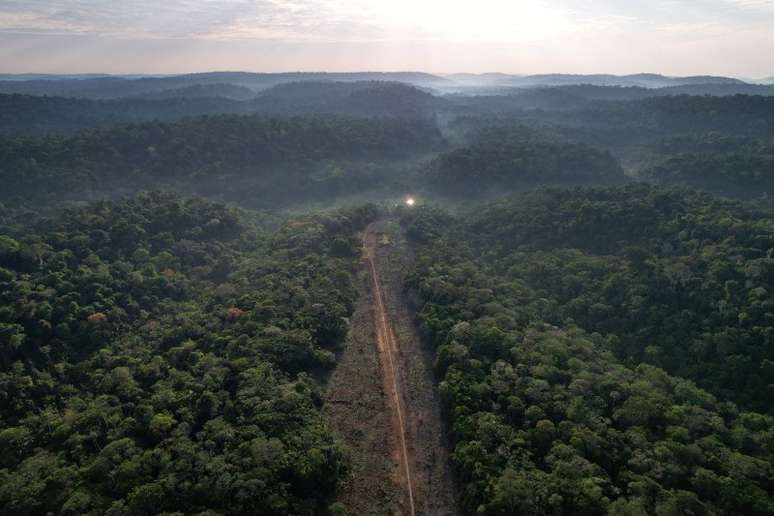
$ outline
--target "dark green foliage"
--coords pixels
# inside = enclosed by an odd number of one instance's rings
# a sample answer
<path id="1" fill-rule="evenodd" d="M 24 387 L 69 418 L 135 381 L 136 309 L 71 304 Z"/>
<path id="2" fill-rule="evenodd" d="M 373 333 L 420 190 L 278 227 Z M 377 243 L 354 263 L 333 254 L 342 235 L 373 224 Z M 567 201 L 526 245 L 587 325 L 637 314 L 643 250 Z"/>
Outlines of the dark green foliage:
<path id="1" fill-rule="evenodd" d="M 407 84 L 373 81 L 362 81 L 358 82 L 302 82 L 282 84 L 262 92 L 251 104 L 253 111 L 264 113 L 292 114 L 315 113 L 329 113 L 368 116 L 394 116 L 406 118 L 427 118 L 447 105 L 444 100 Z"/>
<path id="2" fill-rule="evenodd" d="M 9 95 L 0 94 L 0 134 L 10 136 L 27 135 L 31 136 L 52 133 L 64 133 L 86 128 L 106 127 L 116 123 L 124 123 L 154 120 L 167 120 L 199 115 L 225 113 L 249 113 L 249 108 L 246 104 L 226 98 L 196 98 L 186 97 L 182 91 L 179 96 L 162 100 L 151 98 L 132 98 L 116 100 L 94 100 L 58 97 L 41 97 L 15 94 Z"/>
<path id="3" fill-rule="evenodd" d="M 774 334 L 771 330 L 774 308 L 768 293 L 774 289 L 771 250 L 774 246 L 774 228 L 771 216 L 733 202 L 725 202 L 703 195 L 681 191 L 658 191 L 641 186 L 627 189 L 580 192 L 551 192 L 497 205 L 482 212 L 470 229 L 482 237 L 479 243 L 503 273 L 530 291 L 534 301 L 523 305 L 524 310 L 532 309 L 554 324 L 576 323 L 589 330 L 618 336 L 618 356 L 634 363 L 645 361 L 692 380 L 720 396 L 758 410 L 769 410 L 774 392 L 774 380 L 766 366 L 774 357 Z"/>
<path id="4" fill-rule="evenodd" d="M 352 310 L 355 292 L 350 281 L 351 257 L 340 258 L 343 243 L 377 214 L 369 207 L 286 223 L 276 231 L 253 225 L 248 215 L 200 200 L 185 200 L 168 194 L 144 194 L 124 201 L 97 203 L 1 239 L 0 302 L 0 502 L 4 514 L 84 513 L 139 514 L 210 511 L 229 514 L 312 514 L 326 506 L 344 467 L 341 454 L 320 417 L 320 392 L 312 373 L 329 368 L 345 331 L 345 319 Z"/>
<path id="5" fill-rule="evenodd" d="M 497 126 L 511 127 L 518 125 L 551 130 L 569 140 L 611 151 L 617 156 L 636 164 L 652 164 L 652 159 L 659 154 L 660 143 L 666 138 L 687 137 L 712 133 L 728 137 L 746 136 L 758 139 L 767 139 L 774 135 L 774 96 L 737 95 L 721 97 L 680 95 L 625 101 L 606 100 L 580 101 L 562 88 L 549 94 L 562 99 L 554 101 L 551 97 L 535 110 L 518 105 L 519 96 L 503 96 L 464 98 L 457 103 L 459 117 L 454 124 L 463 129 Z M 550 93 L 536 92 L 546 96 Z"/>
<path id="6" fill-rule="evenodd" d="M 251 205 L 279 203 L 313 197 L 323 198 L 340 193 L 374 187 L 373 171 L 378 161 L 403 159 L 441 145 L 442 140 L 435 126 L 418 120 L 368 119 L 328 116 L 281 118 L 224 115 L 187 120 L 175 123 L 148 123 L 80 133 L 68 138 L 20 139 L 0 139 L 0 181 L 11 187 L 2 190 L 0 198 L 55 196 L 58 201 L 63 195 L 80 199 L 88 195 L 104 195 L 115 191 L 165 187 L 225 196 Z"/>
<path id="7" fill-rule="evenodd" d="M 773 216 L 704 195 L 631 187 L 621 189 L 558 191 L 524 195 L 488 207 L 462 222 L 425 208 L 408 213 L 403 221 L 418 250 L 418 267 L 408 286 L 420 297 L 419 319 L 429 343 L 436 348 L 436 367 L 455 445 L 452 458 L 463 481 L 463 507 L 472 514 L 771 514 L 774 489 L 774 418 L 748 410 L 767 411 L 771 405 L 771 303 L 764 293 L 771 288 L 766 251 L 773 246 Z"/>
<path id="8" fill-rule="evenodd" d="M 437 96 L 403 83 L 372 80 L 380 75 L 364 75 L 362 81 L 335 82 L 338 76 L 296 76 L 251 78 L 237 74 L 138 79 L 93 78 L 74 85 L 69 81 L 13 82 L 8 91 L 42 88 L 93 88 L 95 92 L 127 87 L 129 97 L 108 100 L 0 95 L 0 133 L 11 136 L 70 133 L 75 129 L 105 127 L 128 122 L 143 123 L 123 132 L 150 134 L 161 139 L 122 135 L 129 145 L 142 144 L 128 155 L 109 137 L 110 130 L 98 131 L 84 149 L 77 144 L 85 136 L 29 141 L 0 140 L 0 179 L 15 178 L 6 200 L 17 193 L 43 195 L 53 190 L 86 192 L 90 199 L 105 197 L 101 188 L 130 192 L 138 188 L 172 187 L 186 192 L 211 195 L 255 206 L 261 198 L 285 204 L 289 197 L 306 200 L 362 193 L 365 186 L 376 186 L 381 192 L 429 185 L 437 192 L 466 194 L 472 190 L 497 191 L 558 184 L 608 184 L 622 181 L 622 170 L 615 161 L 622 163 L 628 174 L 650 181 L 685 184 L 735 195 L 753 196 L 771 189 L 770 137 L 774 136 L 774 96 L 750 95 L 703 96 L 677 93 L 756 90 L 756 86 L 730 81 L 655 89 L 579 85 L 515 90 L 502 86 L 508 94 Z M 256 113 L 285 116 L 318 114 L 386 118 L 390 121 L 338 122 L 327 128 L 339 134 L 323 137 L 308 134 L 282 142 L 235 134 L 221 116 L 179 121 L 187 116 Z M 384 161 L 441 151 L 439 127 L 453 139 L 461 132 L 481 133 L 477 139 L 438 157 L 423 174 L 404 174 L 405 164 L 386 167 Z M 687 150 L 666 152 L 662 141 L 696 138 L 709 133 L 714 140 L 756 139 L 758 148 L 710 149 L 708 155 Z M 263 153 L 267 145 L 285 147 L 277 152 L 292 158 L 280 171 Z M 353 146 L 334 152 L 318 145 L 327 139 L 340 140 L 351 137 Z M 73 184 L 37 185 L 34 180 L 58 175 L 72 177 Z M 241 123 L 242 130 L 264 134 L 261 123 Z M 172 155 L 148 156 L 147 148 L 163 149 L 170 144 Z M 105 167 L 122 182 L 105 186 Z M 287 122 L 289 131 L 300 135 L 298 122 Z M 379 141 L 382 152 L 369 153 L 370 143 Z M 159 133 L 159 120 L 176 120 Z M 10 147 L 16 156 L 10 161 L 3 148 Z M 382 126 L 384 133 L 375 136 L 372 126 Z M 530 128 L 531 136 L 524 139 L 524 127 Z"/>
<path id="9" fill-rule="evenodd" d="M 435 191 L 460 195 L 474 195 L 489 192 L 499 192 L 550 184 L 562 184 L 567 185 L 620 183 L 625 181 L 621 167 L 609 153 L 581 144 L 568 143 L 520 128 L 510 129 L 499 128 L 480 131 L 475 137 L 472 144 L 441 155 L 428 166 L 424 179 Z"/>
<path id="10" fill-rule="evenodd" d="M 152 99 L 176 99 L 180 98 L 197 99 L 210 99 L 215 98 L 241 100 L 248 100 L 253 98 L 257 95 L 255 91 L 247 87 L 224 83 L 215 83 L 213 84 L 197 84 L 189 86 L 146 93 L 142 94 L 139 98 Z"/>
<path id="11" fill-rule="evenodd" d="M 409 85 L 394 82 L 360 81 L 356 82 L 305 82 L 281 84 L 259 93 L 240 86 L 225 84 L 203 84 L 174 89 L 156 91 L 118 99 L 100 100 L 11 94 L 0 94 L 0 134 L 19 135 L 33 135 L 71 132 L 78 129 L 108 126 L 112 124 L 158 120 L 172 120 L 193 116 L 223 114 L 250 114 L 254 113 L 283 115 L 332 114 L 374 117 L 431 118 L 434 113 L 446 105 L 443 100 Z"/>
<path id="12" fill-rule="evenodd" d="M 655 97 L 627 102 L 598 102 L 582 107 L 570 114 L 536 113 L 529 115 L 535 119 L 543 117 L 545 122 L 555 122 L 572 127 L 609 128 L 616 127 L 633 135 L 662 138 L 671 134 L 716 131 L 728 134 L 736 133 L 761 135 L 774 133 L 774 96 L 758 96 L 738 95 L 723 97 L 677 95 L 679 96 Z"/>
<path id="13" fill-rule="evenodd" d="M 321 416 L 321 380 L 334 364 L 356 299 L 350 272 L 361 249 L 353 234 L 379 215 L 374 206 L 294 218 L 244 212 L 202 200 L 155 192 L 56 212 L 61 204 L 160 188 L 271 208 L 352 196 L 396 196 L 417 190 L 423 203 L 438 194 L 461 199 L 538 187 L 624 183 L 623 169 L 639 178 L 743 195 L 771 191 L 774 99 L 760 96 L 700 97 L 662 95 L 687 89 L 717 94 L 761 90 L 728 80 L 706 86 L 696 77 L 671 90 L 574 85 L 476 97 L 437 97 L 413 87 L 373 79 L 404 79 L 442 84 L 444 80 L 420 74 L 272 75 L 228 73 L 140 79 L 90 78 L 79 81 L 0 83 L 0 90 L 75 95 L 105 100 L 0 95 L 0 197 L 0 412 L 0 511 L 4 514 L 340 514 L 347 509 L 331 497 L 347 466 Z M 464 509 L 469 514 L 582 514 L 587 515 L 774 514 L 774 213 L 767 197 L 747 205 L 704 194 L 631 185 L 615 188 L 552 190 L 520 195 L 455 216 L 427 207 L 397 209 L 418 258 L 408 285 L 427 344 L 433 347 Z M 95 128 L 66 136 L 26 138 L 22 135 Z M 575 84 L 578 78 L 546 76 L 535 80 Z M 667 80 L 642 74 L 637 81 Z"/>
<path id="14" fill-rule="evenodd" d="M 674 152 L 661 162 L 643 172 L 642 176 L 646 179 L 665 184 L 683 184 L 729 194 L 748 195 L 774 191 L 774 140 L 768 142 L 738 138 L 711 138 L 706 138 L 706 143 L 695 141 L 683 143 L 689 149 L 682 151 L 680 144 L 666 145 L 667 149 L 677 147 Z"/>

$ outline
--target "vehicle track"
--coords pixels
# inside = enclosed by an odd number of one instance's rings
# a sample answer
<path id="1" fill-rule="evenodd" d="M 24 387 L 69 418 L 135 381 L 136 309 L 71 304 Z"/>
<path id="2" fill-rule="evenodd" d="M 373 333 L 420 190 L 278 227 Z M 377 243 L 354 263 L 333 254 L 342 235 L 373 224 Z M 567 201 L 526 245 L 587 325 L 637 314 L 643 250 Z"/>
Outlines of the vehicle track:
<path id="1" fill-rule="evenodd" d="M 412 270 L 414 257 L 400 225 L 392 219 L 383 219 L 370 224 L 361 235 L 362 256 L 355 276 L 359 297 L 349 323 L 347 338 L 328 383 L 325 396 L 324 414 L 346 454 L 349 468 L 337 491 L 336 500 L 342 504 L 348 516 L 458 516 L 457 488 L 449 460 L 449 447 L 442 420 L 440 394 L 432 373 L 434 354 L 423 345 L 415 323 L 411 301 L 403 290 L 407 273 Z"/>
<path id="2" fill-rule="evenodd" d="M 396 341 L 389 318 L 389 314 L 386 308 L 379 275 L 375 263 L 376 240 L 373 231 L 366 231 L 363 237 L 363 251 L 369 266 L 372 283 L 377 344 L 382 365 L 383 381 L 385 385 L 385 390 L 389 395 L 388 405 L 392 408 L 394 432 L 397 437 L 398 447 L 397 454 L 402 467 L 403 484 L 405 489 L 408 509 L 408 515 L 415 516 L 414 489 L 411 471 L 411 463 L 407 443 L 405 409 L 403 405 L 394 354 L 398 351 Z"/>

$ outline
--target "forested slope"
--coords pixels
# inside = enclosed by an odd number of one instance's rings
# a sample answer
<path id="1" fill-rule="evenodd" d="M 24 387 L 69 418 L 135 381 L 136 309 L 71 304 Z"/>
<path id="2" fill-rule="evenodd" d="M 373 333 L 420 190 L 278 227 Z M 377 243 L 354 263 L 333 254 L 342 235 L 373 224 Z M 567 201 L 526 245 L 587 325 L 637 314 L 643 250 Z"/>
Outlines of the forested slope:
<path id="1" fill-rule="evenodd" d="M 375 181 L 372 176 L 375 163 L 406 159 L 439 147 L 444 143 L 435 125 L 421 120 L 373 119 L 334 116 L 278 117 L 221 115 L 188 119 L 173 123 L 145 123 L 84 132 L 68 137 L 51 137 L 34 139 L 14 138 L 0 139 L 0 181 L 12 186 L 0 192 L 0 201 L 21 197 L 31 198 L 100 196 L 146 188 L 170 187 L 212 195 L 219 195 L 251 205 L 298 201 L 313 198 L 329 198 L 338 193 L 375 187 L 380 181 L 389 180 L 389 174 L 383 172 Z"/>
<path id="2" fill-rule="evenodd" d="M 225 98 L 191 98 L 179 96 L 162 100 L 149 98 L 132 98 L 116 100 L 98 100 L 71 98 L 21 95 L 16 94 L 6 95 L 0 94 L 0 134 L 9 137 L 46 135 L 53 133 L 64 134 L 74 132 L 79 129 L 109 127 L 116 124 L 154 120 L 171 120 L 200 115 L 232 113 L 247 113 L 250 109 L 245 103 Z"/>
<path id="3" fill-rule="evenodd" d="M 620 165 L 610 154 L 584 144 L 570 143 L 549 135 L 518 128 L 493 128 L 477 131 L 471 138 L 473 142 L 442 154 L 426 166 L 421 179 L 434 191 L 447 194 L 469 196 L 496 193 L 500 194 L 515 190 L 547 185 L 614 184 L 626 181 Z"/>
<path id="4" fill-rule="evenodd" d="M 177 88 L 141 94 L 137 97 L 148 99 L 158 99 L 193 98 L 197 99 L 214 98 L 218 98 L 240 100 L 248 100 L 256 97 L 256 92 L 249 88 L 232 84 L 224 83 L 215 83 L 211 84 L 199 84 Z"/>
<path id="5" fill-rule="evenodd" d="M 656 159 L 657 163 L 645 169 L 641 174 L 644 179 L 664 184 L 676 184 L 744 196 L 754 196 L 766 192 L 774 192 L 774 140 L 770 141 L 748 138 L 720 138 L 709 135 L 699 140 L 684 144 L 685 149 L 680 145 L 673 145 L 676 149 L 662 160 Z"/>
<path id="6" fill-rule="evenodd" d="M 487 131 L 512 131 L 523 127 L 549 136 L 550 140 L 580 144 L 609 152 L 623 164 L 627 174 L 640 180 L 669 185 L 680 185 L 709 190 L 728 196 L 751 197 L 772 192 L 771 139 L 774 135 L 774 97 L 742 95 L 719 97 L 679 95 L 628 101 L 615 100 L 618 90 L 613 87 L 613 97 L 602 100 L 609 92 L 580 85 L 576 89 L 592 88 L 591 96 L 599 94 L 601 99 L 585 100 L 573 89 L 560 88 L 508 96 L 470 97 L 454 101 L 456 117 L 448 124 L 452 133 L 462 136 Z M 534 98 L 523 105 L 519 98 L 535 94 Z M 583 156 L 591 157 L 592 153 L 584 151 Z M 541 153 L 543 160 L 549 159 L 547 154 Z M 534 100 L 534 108 L 527 107 Z"/>
<path id="7" fill-rule="evenodd" d="M 141 79 L 87 78 L 55 84 L 47 80 L 0 84 L 0 91 L 59 92 L 88 98 L 0 95 L 0 338 L 0 514 L 338 514 L 343 507 L 331 504 L 348 463 L 321 416 L 321 384 L 335 362 L 356 297 L 351 276 L 360 247 L 353 234 L 383 213 L 373 206 L 325 212 L 315 208 L 375 199 L 399 213 L 404 229 L 367 239 L 403 268 L 412 269 L 404 297 L 389 298 L 415 314 L 425 343 L 432 349 L 466 514 L 774 515 L 774 211 L 767 194 L 774 193 L 774 96 L 661 96 L 665 92 L 762 90 L 730 79 L 707 85 L 692 77 L 681 81 L 644 74 L 625 80 L 674 84 L 662 91 L 577 84 L 578 76 L 540 76 L 528 80 L 567 86 L 510 92 L 516 78 L 491 76 L 500 95 L 442 95 L 382 79 L 444 86 L 446 80 L 424 74 L 252 74 L 227 73 Z M 438 449 L 413 449 L 412 432 L 431 428 L 420 412 L 408 416 L 408 451 L 437 459 Z M 698 190 L 756 199 L 753 203 L 725 200 Z M 259 214 L 225 206 L 220 201 L 270 210 Z M 426 206 L 448 201 L 456 215 Z M 416 199 L 412 209 L 394 202 L 408 195 Z M 600 85 L 611 76 L 589 76 Z M 335 399 L 344 411 L 350 399 Z"/>
<path id="8" fill-rule="evenodd" d="M 561 96 L 566 99 L 559 103 L 559 109 L 550 109 L 551 100 L 546 101 L 536 109 L 525 108 L 519 101 L 519 96 L 484 96 L 459 99 L 457 115 L 470 117 L 481 116 L 489 117 L 478 122 L 563 128 L 590 143 L 605 143 L 609 147 L 648 143 L 653 144 L 665 138 L 696 133 L 716 132 L 727 135 L 748 135 L 760 138 L 774 136 L 774 96 L 737 95 L 721 97 L 679 95 L 627 101 L 607 101 L 583 102 L 574 106 L 573 96 L 561 90 L 546 90 L 546 95 Z"/>
<path id="9" fill-rule="evenodd" d="M 774 215 L 703 195 L 630 187 L 614 189 L 559 191 L 522 195 L 490 206 L 463 221 L 426 208 L 406 215 L 404 221 L 418 251 L 418 267 L 408 287 L 419 299 L 418 316 L 429 344 L 437 350 L 437 366 L 455 448 L 452 457 L 463 481 L 463 504 L 469 514 L 770 514 L 773 510 L 774 453 L 770 411 L 772 390 L 771 323 L 774 311 L 769 292 Z"/>
<path id="10" fill-rule="evenodd" d="M 399 82 L 421 86 L 440 86 L 450 83 L 446 79 L 430 74 L 418 72 L 369 72 L 335 73 L 296 72 L 284 73 L 212 72 L 154 77 L 150 76 L 142 77 L 101 76 L 92 77 L 64 78 L 54 76 L 24 80 L 0 80 L 0 92 L 33 95 L 58 96 L 100 99 L 110 99 L 147 94 L 152 94 L 181 88 L 198 87 L 227 84 L 259 91 L 284 83 L 314 81 L 348 82 L 367 81 L 386 81 Z"/>
<path id="11" fill-rule="evenodd" d="M 80 129 L 106 127 L 121 123 L 151 121 L 172 121 L 194 116 L 226 114 L 256 114 L 289 115 L 332 114 L 372 117 L 431 118 L 447 104 L 444 100 L 407 84 L 382 81 L 358 81 L 354 82 L 297 82 L 278 85 L 259 93 L 242 87 L 226 84 L 214 84 L 198 85 L 114 99 L 98 99 L 21 95 L 17 94 L 0 94 L 0 134 L 33 136 L 54 133 L 65 134 Z"/>
<path id="12" fill-rule="evenodd" d="M 368 81 L 357 82 L 299 82 L 282 84 L 261 92 L 249 105 L 254 112 L 285 114 L 326 113 L 366 116 L 394 116 L 406 118 L 432 118 L 434 114 L 446 106 L 446 102 L 442 99 L 410 85 L 392 82 Z"/>
<path id="13" fill-rule="evenodd" d="M 320 418 L 320 394 L 312 374 L 331 366 L 346 329 L 344 318 L 351 312 L 355 293 L 349 273 L 357 247 L 351 235 L 376 215 L 370 207 L 287 223 L 275 230 L 273 220 L 253 218 L 220 205 L 163 194 L 146 194 L 117 202 L 103 202 L 0 236 L 0 364 L 0 506 L 5 514 L 126 514 L 211 511 L 226 514 L 314 514 L 327 503 L 344 468 L 341 453 Z"/>

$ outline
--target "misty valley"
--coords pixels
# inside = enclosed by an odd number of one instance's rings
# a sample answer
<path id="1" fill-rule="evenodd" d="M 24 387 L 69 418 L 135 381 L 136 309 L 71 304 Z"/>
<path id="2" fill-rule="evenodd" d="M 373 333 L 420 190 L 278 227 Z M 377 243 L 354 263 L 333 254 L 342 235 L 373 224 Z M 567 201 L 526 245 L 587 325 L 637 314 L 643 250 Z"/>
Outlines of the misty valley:
<path id="1" fill-rule="evenodd" d="M 111 76 L 0 75 L 0 514 L 176 515 L 774 515 L 774 86 L 718 76 L 371 73 L 212 73 L 137 77 Z"/>

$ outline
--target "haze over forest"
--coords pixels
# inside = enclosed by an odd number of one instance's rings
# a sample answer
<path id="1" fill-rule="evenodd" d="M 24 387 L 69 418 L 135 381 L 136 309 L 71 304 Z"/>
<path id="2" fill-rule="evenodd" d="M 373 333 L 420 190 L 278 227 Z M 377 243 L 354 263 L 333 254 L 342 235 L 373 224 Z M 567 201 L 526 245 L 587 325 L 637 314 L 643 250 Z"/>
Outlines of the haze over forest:
<path id="1" fill-rule="evenodd" d="M 522 1 L 233 0 L 107 3 L 94 0 L 0 2 L 0 514 L 5 515 L 509 515 L 774 515 L 774 61 L 774 3 L 768 0 Z"/>

